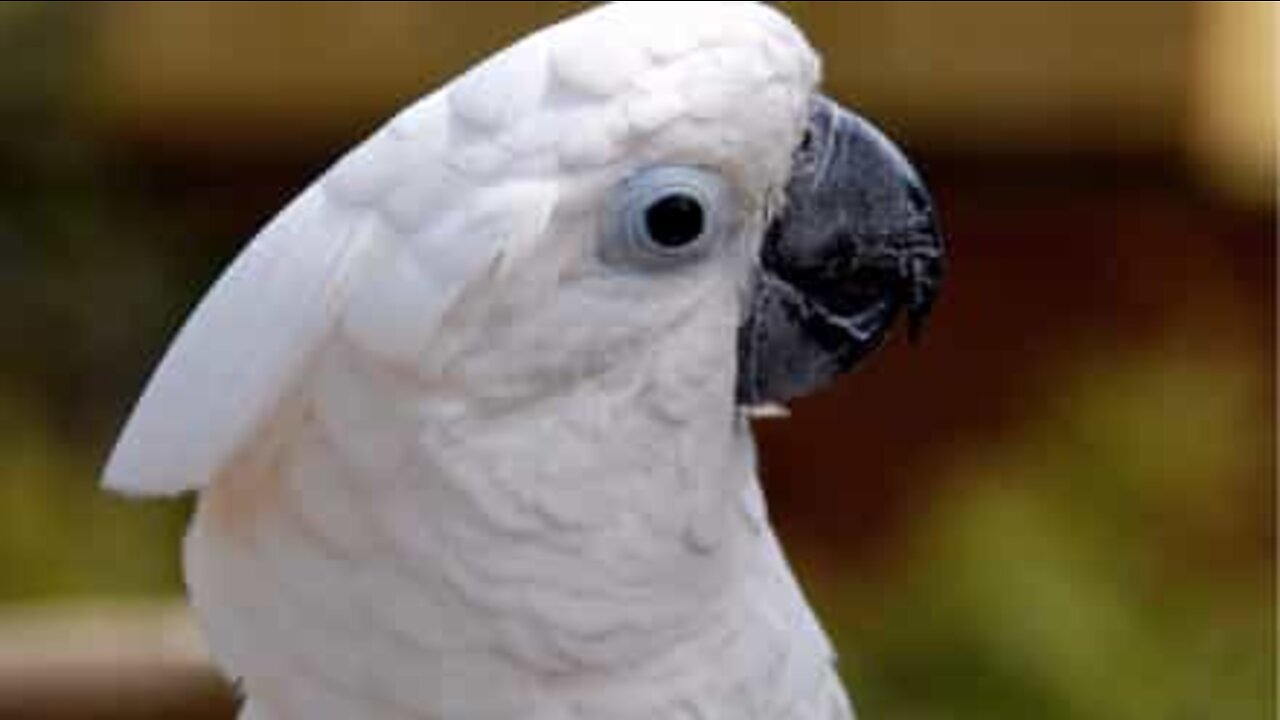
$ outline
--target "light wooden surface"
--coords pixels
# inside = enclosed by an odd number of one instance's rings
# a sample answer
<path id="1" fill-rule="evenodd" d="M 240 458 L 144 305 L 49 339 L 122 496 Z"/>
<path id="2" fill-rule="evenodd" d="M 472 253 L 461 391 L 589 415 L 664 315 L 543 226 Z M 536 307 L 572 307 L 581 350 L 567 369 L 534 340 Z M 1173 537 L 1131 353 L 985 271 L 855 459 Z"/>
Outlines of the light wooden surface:
<path id="1" fill-rule="evenodd" d="M 212 718 L 231 717 L 231 691 L 212 669 L 198 632 L 183 605 L 158 605 L 60 606 L 32 608 L 0 608 L 0 718 L 7 720 L 93 718 L 97 719 Z"/>

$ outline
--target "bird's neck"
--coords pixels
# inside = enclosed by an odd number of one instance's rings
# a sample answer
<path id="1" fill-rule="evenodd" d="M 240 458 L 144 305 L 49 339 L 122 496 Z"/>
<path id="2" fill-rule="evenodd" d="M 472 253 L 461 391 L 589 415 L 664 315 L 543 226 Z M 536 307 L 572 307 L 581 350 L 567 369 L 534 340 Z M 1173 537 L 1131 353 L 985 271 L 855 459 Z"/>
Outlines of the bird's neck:
<path id="1" fill-rule="evenodd" d="M 762 678 L 779 656 L 811 660 L 820 674 L 827 658 L 822 638 L 794 630 L 812 623 L 767 527 L 756 481 L 751 430 L 733 409 L 734 364 L 696 351 L 723 347 L 732 328 L 689 327 L 668 339 L 685 349 L 668 357 L 637 357 L 529 400 L 493 395 L 495 377 L 473 387 L 466 378 L 426 380 L 339 348 L 327 355 L 276 427 L 288 430 L 260 440 L 204 493 L 187 547 L 187 577 L 218 661 L 255 696 L 280 695 L 271 677 L 303 675 L 325 687 L 390 698 L 401 708 L 434 708 L 440 716 L 529 717 L 519 708 L 501 704 L 526 692 L 577 703 L 616 702 L 615 693 L 632 691 L 663 706 L 682 697 L 718 698 L 700 684 L 755 684 L 760 698 L 780 694 Z M 493 703 L 493 714 L 449 712 L 448 697 L 482 708 Z M 696 680 L 681 678 L 691 664 L 714 670 Z M 406 669 L 406 675 L 387 675 L 387 666 Z"/>
<path id="2" fill-rule="evenodd" d="M 577 383 L 572 390 L 540 398 L 534 403 L 502 408 L 436 393 L 422 408 L 426 418 L 419 436 L 420 462 L 412 480 L 433 540 L 402 550 L 464 596 L 485 599 L 480 621 L 514 629 L 500 642 L 524 664 L 551 673 L 630 667 L 666 652 L 704 630 L 732 602 L 754 544 L 745 501 L 755 492 L 753 443 L 748 426 L 733 415 L 731 378 L 722 368 L 689 378 L 678 389 L 658 383 L 647 373 L 628 373 L 625 367 Z M 699 411 L 720 405 L 722 412 Z"/>

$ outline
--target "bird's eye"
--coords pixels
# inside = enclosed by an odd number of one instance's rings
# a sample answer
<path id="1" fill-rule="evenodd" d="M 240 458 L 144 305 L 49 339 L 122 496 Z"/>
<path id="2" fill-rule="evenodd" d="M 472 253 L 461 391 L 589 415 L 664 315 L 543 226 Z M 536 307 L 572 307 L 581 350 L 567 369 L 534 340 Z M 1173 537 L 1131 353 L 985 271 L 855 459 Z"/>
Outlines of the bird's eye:
<path id="1" fill-rule="evenodd" d="M 701 203 L 697 197 L 681 192 L 676 192 L 658 199 L 649 206 L 645 215 L 646 229 L 651 240 L 664 248 L 678 248 L 696 242 L 705 230 L 705 214 Z"/>
<path id="2" fill-rule="evenodd" d="M 607 262 L 625 263 L 648 269 L 663 268 L 702 257 L 712 250 L 720 238 L 730 234 L 733 216 L 732 194 L 726 182 L 719 175 L 703 169 L 678 166 L 661 166 L 640 171 L 623 182 L 615 191 L 601 253 Z"/>

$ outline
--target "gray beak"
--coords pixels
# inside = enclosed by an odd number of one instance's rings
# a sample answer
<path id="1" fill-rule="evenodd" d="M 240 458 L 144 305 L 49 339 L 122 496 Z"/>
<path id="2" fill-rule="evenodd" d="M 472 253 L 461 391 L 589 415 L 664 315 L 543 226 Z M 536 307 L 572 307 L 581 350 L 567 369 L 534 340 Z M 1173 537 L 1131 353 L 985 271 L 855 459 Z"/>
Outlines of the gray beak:
<path id="1" fill-rule="evenodd" d="M 824 97 L 813 101 L 808 132 L 796 155 L 784 210 L 768 229 L 739 341 L 738 402 L 746 407 L 783 402 L 817 391 L 851 368 L 882 344 L 899 313 L 906 311 L 911 339 L 916 339 L 937 295 L 944 270 L 944 243 L 936 225 L 930 196 L 916 171 L 894 144 L 868 122 Z"/>

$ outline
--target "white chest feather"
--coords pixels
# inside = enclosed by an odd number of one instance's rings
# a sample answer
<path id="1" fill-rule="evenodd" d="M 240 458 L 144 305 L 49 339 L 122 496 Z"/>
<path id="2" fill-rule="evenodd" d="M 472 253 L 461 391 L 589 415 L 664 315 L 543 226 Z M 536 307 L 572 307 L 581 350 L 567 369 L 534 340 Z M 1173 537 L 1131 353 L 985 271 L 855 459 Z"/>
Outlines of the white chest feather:
<path id="1" fill-rule="evenodd" d="M 638 361 L 575 383 L 570 391 L 513 407 L 426 383 L 343 347 L 333 347 L 275 424 L 277 434 L 256 444 L 204 495 L 187 544 L 188 582 L 219 662 L 245 685 L 252 711 L 262 716 L 316 720 L 359 717 L 469 719 L 658 717 L 761 718 L 846 718 L 828 647 L 797 590 L 760 509 L 749 431 L 726 413 L 689 413 L 679 405 L 731 398 L 732 372 L 691 356 L 685 373 Z M 692 322 L 677 331 L 701 338 L 720 331 Z"/>

